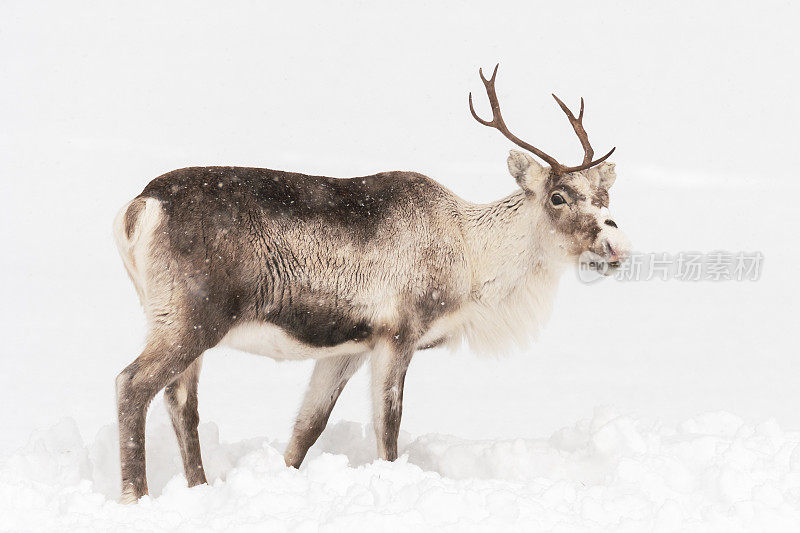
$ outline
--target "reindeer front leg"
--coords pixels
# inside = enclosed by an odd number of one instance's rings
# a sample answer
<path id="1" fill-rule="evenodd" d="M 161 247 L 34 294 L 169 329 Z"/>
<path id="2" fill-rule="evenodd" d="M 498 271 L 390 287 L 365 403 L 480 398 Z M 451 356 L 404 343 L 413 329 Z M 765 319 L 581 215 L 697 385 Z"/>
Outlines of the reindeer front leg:
<path id="1" fill-rule="evenodd" d="M 383 460 L 394 461 L 399 453 L 397 444 L 402 413 L 402 408 L 404 381 L 409 364 L 414 352 L 414 345 L 407 342 L 386 342 L 379 343 L 372 355 L 371 364 L 372 374 L 373 422 L 377 438 L 378 456 Z"/>
<path id="2" fill-rule="evenodd" d="M 286 465 L 299 468 L 308 450 L 316 441 L 326 426 L 335 403 L 347 382 L 363 363 L 365 356 L 358 354 L 318 360 L 315 365 L 306 394 L 296 420 L 293 433 L 284 455 Z"/>

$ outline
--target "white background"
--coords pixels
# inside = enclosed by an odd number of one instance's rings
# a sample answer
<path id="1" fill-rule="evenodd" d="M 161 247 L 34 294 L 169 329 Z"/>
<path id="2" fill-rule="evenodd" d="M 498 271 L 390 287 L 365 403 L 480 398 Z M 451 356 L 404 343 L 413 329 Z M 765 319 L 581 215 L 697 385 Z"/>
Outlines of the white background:
<path id="1" fill-rule="evenodd" d="M 4 2 L 0 8 L 0 174 L 2 181 L 0 284 L 0 452 L 22 446 L 32 430 L 71 416 L 87 437 L 115 419 L 113 379 L 137 355 L 143 338 L 143 318 L 110 236 L 115 212 L 157 175 L 178 167 L 215 164 L 257 166 L 344 177 L 395 169 L 424 172 L 471 201 L 491 201 L 512 191 L 515 184 L 504 169 L 509 142 L 469 117 L 466 94 L 473 90 L 479 110 L 488 111 L 476 69 L 501 62 L 498 89 L 507 123 L 522 137 L 567 162 L 580 160 L 580 146 L 549 94 L 555 92 L 571 105 L 586 97 L 586 124 L 598 154 L 615 145 L 618 180 L 612 191 L 612 211 L 639 251 L 763 251 L 763 279 L 749 283 L 609 282 L 585 287 L 570 273 L 565 277 L 552 320 L 534 349 L 499 360 L 435 351 L 418 354 L 408 374 L 403 428 L 417 434 L 434 431 L 471 438 L 540 437 L 605 405 L 640 416 L 674 421 L 703 411 L 726 409 L 753 421 L 774 417 L 786 428 L 800 429 L 797 340 L 797 229 L 798 61 L 796 28 L 800 10 L 791 2 L 676 2 L 654 8 L 644 3 L 556 2 L 385 3 L 340 2 L 293 6 L 250 2 L 189 2 Z M 310 370 L 310 363 L 281 363 L 231 351 L 215 350 L 206 355 L 200 389 L 200 418 L 217 422 L 224 441 L 258 435 L 286 439 Z M 366 375 L 361 371 L 342 396 L 331 419 L 369 420 Z"/>

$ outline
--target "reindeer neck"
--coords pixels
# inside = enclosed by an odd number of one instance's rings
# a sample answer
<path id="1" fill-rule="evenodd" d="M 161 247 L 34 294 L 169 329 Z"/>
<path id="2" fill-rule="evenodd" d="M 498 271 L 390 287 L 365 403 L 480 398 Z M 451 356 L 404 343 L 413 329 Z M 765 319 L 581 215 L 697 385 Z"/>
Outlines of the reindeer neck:
<path id="1" fill-rule="evenodd" d="M 495 202 L 481 205 L 471 204 L 465 210 L 465 234 L 472 271 L 473 298 L 495 300 L 505 298 L 512 292 L 532 282 L 542 283 L 548 280 L 557 280 L 564 268 L 563 262 L 558 260 L 558 252 L 542 218 L 543 214 L 533 202 L 529 201 L 523 191 L 519 190 Z"/>

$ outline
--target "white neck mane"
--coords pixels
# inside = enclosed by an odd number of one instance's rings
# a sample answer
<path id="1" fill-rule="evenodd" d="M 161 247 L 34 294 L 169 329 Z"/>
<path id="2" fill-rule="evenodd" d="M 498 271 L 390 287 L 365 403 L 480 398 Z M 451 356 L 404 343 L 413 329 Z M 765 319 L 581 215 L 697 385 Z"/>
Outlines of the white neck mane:
<path id="1" fill-rule="evenodd" d="M 456 334 L 454 340 L 467 342 L 473 351 L 494 354 L 505 352 L 512 348 L 526 348 L 549 317 L 559 279 L 566 265 L 564 258 L 542 218 L 544 214 L 531 202 L 525 201 L 525 192 L 518 191 L 498 201 L 485 205 L 468 205 L 464 212 L 466 218 L 464 230 L 472 272 L 472 292 L 470 302 L 464 309 L 461 318 L 460 335 Z"/>

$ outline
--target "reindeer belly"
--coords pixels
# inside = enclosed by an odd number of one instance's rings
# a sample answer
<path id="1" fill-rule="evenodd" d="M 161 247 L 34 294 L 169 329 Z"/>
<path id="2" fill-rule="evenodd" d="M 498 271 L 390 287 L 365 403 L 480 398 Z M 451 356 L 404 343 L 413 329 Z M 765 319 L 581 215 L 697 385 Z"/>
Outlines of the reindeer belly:
<path id="1" fill-rule="evenodd" d="M 270 323 L 258 322 L 253 321 L 241 324 L 231 329 L 218 345 L 230 347 L 253 354 L 266 356 L 278 360 L 293 360 L 316 359 L 365 353 L 370 349 L 369 343 L 365 341 L 347 341 L 331 346 L 316 346 L 305 343 L 295 337 L 279 326 Z"/>

